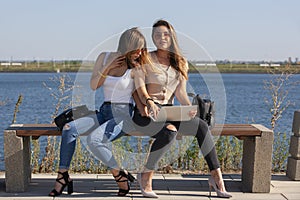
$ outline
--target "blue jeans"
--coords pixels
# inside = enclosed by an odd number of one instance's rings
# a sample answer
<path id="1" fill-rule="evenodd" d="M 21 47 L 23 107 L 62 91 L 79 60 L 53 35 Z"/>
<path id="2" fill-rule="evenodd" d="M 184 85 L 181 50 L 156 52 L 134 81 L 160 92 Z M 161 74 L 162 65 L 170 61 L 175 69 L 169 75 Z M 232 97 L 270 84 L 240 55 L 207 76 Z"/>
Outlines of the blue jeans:
<path id="1" fill-rule="evenodd" d="M 70 164 L 75 150 L 76 142 L 77 137 L 84 134 L 88 134 L 88 144 L 90 149 L 94 155 L 98 158 L 105 164 L 110 167 L 111 166 L 115 167 L 116 163 L 114 159 L 111 158 L 111 152 L 109 149 L 110 142 L 122 136 L 126 131 L 122 130 L 123 120 L 131 119 L 133 108 L 132 104 L 102 104 L 99 111 L 96 115 L 92 115 L 77 119 L 66 124 L 63 129 L 62 134 L 61 144 L 60 151 L 60 158 L 59 169 L 69 169 Z M 104 146 L 100 145 L 104 142 Z M 90 142 L 94 140 L 97 142 Z M 103 138 L 100 141 L 99 138 Z"/>

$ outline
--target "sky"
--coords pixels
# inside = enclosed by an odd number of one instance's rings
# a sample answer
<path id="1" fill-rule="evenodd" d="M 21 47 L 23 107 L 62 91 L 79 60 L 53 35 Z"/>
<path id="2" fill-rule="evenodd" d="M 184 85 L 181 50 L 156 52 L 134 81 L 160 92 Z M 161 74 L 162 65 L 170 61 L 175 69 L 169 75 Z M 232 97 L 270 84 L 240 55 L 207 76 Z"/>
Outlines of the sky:
<path id="1" fill-rule="evenodd" d="M 300 0 L 253 0 L 249 1 L 231 0 L 153 0 L 149 1 L 135 0 L 77 0 L 0 0 L 0 60 L 79 60 L 87 58 L 94 59 L 99 52 L 106 50 L 105 44 L 109 42 L 112 50 L 116 49 L 119 34 L 131 27 L 138 27 L 147 34 L 151 29 L 152 24 L 159 19 L 165 19 L 173 25 L 179 37 L 179 44 L 188 59 L 202 60 L 209 59 L 213 60 L 264 61 L 283 61 L 289 58 L 300 58 Z M 151 48 L 151 36 L 146 40 Z"/>

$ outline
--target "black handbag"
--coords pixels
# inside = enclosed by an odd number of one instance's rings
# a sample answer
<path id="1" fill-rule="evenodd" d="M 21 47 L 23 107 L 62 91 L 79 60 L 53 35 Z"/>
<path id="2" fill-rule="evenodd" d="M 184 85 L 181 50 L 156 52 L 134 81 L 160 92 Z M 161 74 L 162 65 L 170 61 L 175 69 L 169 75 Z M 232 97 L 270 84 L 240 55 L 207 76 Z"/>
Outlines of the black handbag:
<path id="1" fill-rule="evenodd" d="M 71 108 L 70 108 L 64 111 L 55 118 L 54 121 L 56 125 L 59 129 L 60 130 L 62 130 L 65 124 L 76 119 L 90 115 L 96 113 L 96 111 L 89 110 L 86 105 L 83 105 Z"/>
<path id="2" fill-rule="evenodd" d="M 215 125 L 215 103 L 209 99 L 202 99 L 199 94 L 196 95 L 192 93 L 188 93 L 188 95 L 192 97 L 192 104 L 194 105 L 198 105 L 198 109 L 197 116 L 206 122 L 210 128 L 213 128 Z"/>

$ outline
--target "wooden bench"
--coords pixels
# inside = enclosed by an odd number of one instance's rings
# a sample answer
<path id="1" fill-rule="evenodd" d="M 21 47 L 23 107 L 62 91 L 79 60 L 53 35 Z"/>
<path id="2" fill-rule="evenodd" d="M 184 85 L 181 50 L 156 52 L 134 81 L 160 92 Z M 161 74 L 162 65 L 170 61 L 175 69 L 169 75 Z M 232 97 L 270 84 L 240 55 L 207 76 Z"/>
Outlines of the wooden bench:
<path id="1" fill-rule="evenodd" d="M 246 192 L 269 193 L 270 191 L 272 161 L 273 139 L 273 133 L 270 129 L 258 124 L 226 124 L 224 125 L 216 125 L 212 130 L 212 135 L 235 136 L 244 141 L 243 142 L 242 175 L 242 191 Z M 31 158 L 30 143 L 31 139 L 36 139 L 41 136 L 60 136 L 61 133 L 54 124 L 13 124 L 4 131 L 4 145 L 5 169 L 6 192 L 21 192 L 26 191 L 31 179 Z"/>

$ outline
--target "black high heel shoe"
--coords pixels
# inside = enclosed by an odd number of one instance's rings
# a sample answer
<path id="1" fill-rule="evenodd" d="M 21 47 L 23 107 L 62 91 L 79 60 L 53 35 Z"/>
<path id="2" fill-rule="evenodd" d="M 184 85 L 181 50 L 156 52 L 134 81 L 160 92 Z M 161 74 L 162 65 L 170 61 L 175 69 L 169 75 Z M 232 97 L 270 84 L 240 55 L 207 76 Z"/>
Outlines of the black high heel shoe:
<path id="1" fill-rule="evenodd" d="M 119 196 L 125 196 L 129 193 L 130 189 L 130 186 L 129 181 L 132 182 L 134 182 L 135 178 L 128 172 L 126 174 L 124 170 L 120 170 L 118 175 L 116 176 L 112 176 L 114 177 L 116 182 L 127 182 L 128 189 L 127 190 L 119 188 L 118 195 Z M 122 178 L 126 178 L 125 180 L 121 180 Z"/>
<path id="2" fill-rule="evenodd" d="M 62 193 L 66 186 L 67 186 L 67 190 L 68 194 L 72 194 L 73 192 L 73 180 L 69 181 L 69 176 L 68 171 L 64 172 L 59 172 L 57 173 L 62 175 L 62 177 L 61 178 L 57 178 L 56 181 L 57 182 L 61 184 L 62 186 L 60 190 L 61 191 L 57 191 L 56 189 L 54 189 L 49 193 L 49 196 L 56 197 L 54 196 L 59 196 L 61 193 L 62 195 Z M 62 183 L 61 180 L 64 180 L 65 183 Z"/>

